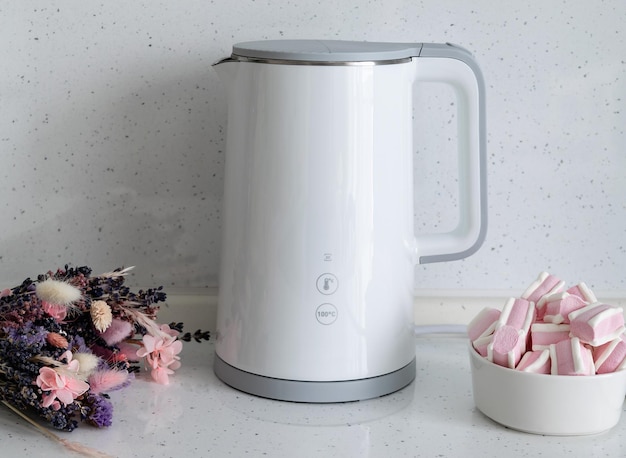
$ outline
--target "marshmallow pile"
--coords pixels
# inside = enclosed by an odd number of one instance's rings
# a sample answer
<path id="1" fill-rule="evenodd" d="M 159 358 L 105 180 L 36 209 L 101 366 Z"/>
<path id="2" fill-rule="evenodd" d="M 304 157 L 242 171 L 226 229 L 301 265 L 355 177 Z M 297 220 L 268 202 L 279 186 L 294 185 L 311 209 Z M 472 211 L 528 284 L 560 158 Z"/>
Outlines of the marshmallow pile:
<path id="1" fill-rule="evenodd" d="M 543 271 L 519 298 L 509 298 L 501 311 L 493 308 L 484 308 L 468 325 L 468 335 L 474 348 L 479 354 L 495 364 L 526 372 L 557 375 L 590 375 L 608 373 L 626 369 L 626 339 L 623 308 L 600 303 L 584 282 L 565 290 L 565 283 L 558 278 Z"/>

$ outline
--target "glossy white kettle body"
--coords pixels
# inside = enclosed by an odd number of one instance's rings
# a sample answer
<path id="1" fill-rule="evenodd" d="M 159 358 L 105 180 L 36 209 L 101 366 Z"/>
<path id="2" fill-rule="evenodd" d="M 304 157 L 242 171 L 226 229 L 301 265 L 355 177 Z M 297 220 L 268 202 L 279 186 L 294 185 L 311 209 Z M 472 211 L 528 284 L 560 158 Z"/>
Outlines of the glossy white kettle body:
<path id="1" fill-rule="evenodd" d="M 238 389 L 266 397 L 296 401 L 331 402 L 370 398 L 391 392 L 408 385 L 415 377 L 415 348 L 412 313 L 414 266 L 419 262 L 459 259 L 474 252 L 482 242 L 486 225 L 484 157 L 484 111 L 481 73 L 458 58 L 383 55 L 389 59 L 368 60 L 356 50 L 371 49 L 368 43 L 324 42 L 324 47 L 339 46 L 340 51 L 329 57 L 312 55 L 309 47 L 319 42 L 276 42 L 237 45 L 238 54 L 216 66 L 228 83 L 228 126 L 223 219 L 223 237 L 215 371 L 222 380 Z M 458 90 L 459 107 L 461 211 L 459 228 L 449 234 L 415 235 L 412 156 L 412 88 L 415 81 L 446 81 Z"/>

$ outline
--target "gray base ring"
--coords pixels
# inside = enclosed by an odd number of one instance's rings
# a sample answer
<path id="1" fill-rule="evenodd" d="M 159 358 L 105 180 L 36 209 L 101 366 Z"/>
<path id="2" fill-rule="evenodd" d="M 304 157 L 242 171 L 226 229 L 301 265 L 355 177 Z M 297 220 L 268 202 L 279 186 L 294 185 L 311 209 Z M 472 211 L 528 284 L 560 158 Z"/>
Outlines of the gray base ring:
<path id="1" fill-rule="evenodd" d="M 247 393 L 270 399 L 298 402 L 319 403 L 326 403 L 345 402 L 369 399 L 389 394 L 407 386 L 413 381 L 416 375 L 416 360 L 414 359 L 407 365 L 393 372 L 383 375 L 370 378 L 344 381 L 303 381 L 280 379 L 263 376 L 244 371 L 236 368 L 223 361 L 219 356 L 215 354 L 214 371 L 218 378 L 231 387 Z"/>

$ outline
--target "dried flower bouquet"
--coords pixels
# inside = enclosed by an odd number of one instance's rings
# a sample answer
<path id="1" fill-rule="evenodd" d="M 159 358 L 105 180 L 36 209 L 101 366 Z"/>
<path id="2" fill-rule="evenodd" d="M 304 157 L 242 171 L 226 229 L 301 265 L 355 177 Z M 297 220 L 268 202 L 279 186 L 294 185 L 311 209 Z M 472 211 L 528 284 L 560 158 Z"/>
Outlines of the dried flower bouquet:
<path id="1" fill-rule="evenodd" d="M 208 332 L 181 335 L 182 323 L 168 325 L 156 323 L 159 304 L 167 298 L 161 287 L 133 292 L 123 284 L 130 268 L 122 268 L 97 276 L 92 276 L 90 267 L 66 267 L 40 276 L 36 280 L 26 279 L 20 286 L 0 291 L 0 400 L 12 410 L 36 414 L 54 428 L 71 432 L 82 421 L 98 427 L 111 426 L 113 409 L 107 393 L 128 386 L 142 362 L 157 383 L 167 384 L 170 377 L 179 366 L 183 340 L 208 340 Z"/>

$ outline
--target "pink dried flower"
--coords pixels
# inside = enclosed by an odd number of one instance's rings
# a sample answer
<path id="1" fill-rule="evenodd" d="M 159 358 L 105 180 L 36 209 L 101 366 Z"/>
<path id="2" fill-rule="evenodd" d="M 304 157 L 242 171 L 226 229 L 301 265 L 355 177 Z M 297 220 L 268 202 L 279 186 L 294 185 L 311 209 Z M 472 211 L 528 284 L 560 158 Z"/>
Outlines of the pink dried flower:
<path id="1" fill-rule="evenodd" d="M 104 332 L 100 333 L 100 338 L 101 336 L 110 347 L 117 344 L 130 335 L 132 331 L 132 325 L 127 321 L 119 319 L 112 319 L 110 326 Z"/>
<path id="2" fill-rule="evenodd" d="M 126 360 L 132 362 L 136 362 L 140 359 L 137 355 L 137 352 L 140 347 L 132 343 L 121 342 L 116 345 L 119 349 L 119 355 L 123 357 Z"/>
<path id="3" fill-rule="evenodd" d="M 49 332 L 46 336 L 46 342 L 52 346 L 56 348 L 63 349 L 67 349 L 69 345 L 67 339 L 63 336 L 55 332 Z"/>
<path id="4" fill-rule="evenodd" d="M 179 332 L 174 329 L 171 329 L 168 324 L 164 324 L 159 327 L 160 331 L 172 337 L 177 337 L 179 334 Z"/>
<path id="5" fill-rule="evenodd" d="M 71 404 L 76 398 L 84 393 L 89 389 L 89 385 L 85 382 L 69 376 L 60 374 L 57 370 L 49 367 L 41 367 L 35 383 L 45 392 L 43 398 L 42 407 L 51 407 L 57 398 L 63 405 Z"/>
<path id="6" fill-rule="evenodd" d="M 153 368 L 151 372 L 152 377 L 157 383 L 165 385 L 169 384 L 169 375 L 174 374 L 174 370 L 170 369 L 171 368 L 160 366 L 156 366 L 158 367 Z"/>
<path id="7" fill-rule="evenodd" d="M 143 338 L 143 346 L 137 352 L 137 356 L 146 358 L 146 363 L 151 369 L 151 375 L 154 380 L 162 384 L 169 384 L 168 375 L 174 374 L 174 370 L 180 368 L 180 357 L 178 355 L 182 349 L 182 342 L 170 334 L 178 332 L 169 329 L 168 325 L 161 326 L 162 336 L 156 337 L 146 333 Z"/>
<path id="8" fill-rule="evenodd" d="M 119 370 L 114 369 L 110 370 L 98 370 L 91 374 L 89 378 L 90 392 L 96 394 L 97 394 L 121 388 L 129 381 L 129 372 L 125 370 Z"/>
<path id="9" fill-rule="evenodd" d="M 53 318 L 58 322 L 62 321 L 66 318 L 67 314 L 67 306 L 63 305 L 54 304 L 46 301 L 42 301 L 42 306 L 45 312 Z"/>

